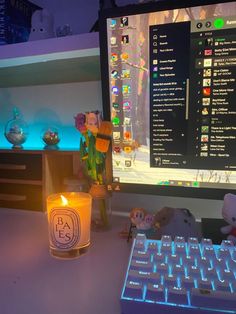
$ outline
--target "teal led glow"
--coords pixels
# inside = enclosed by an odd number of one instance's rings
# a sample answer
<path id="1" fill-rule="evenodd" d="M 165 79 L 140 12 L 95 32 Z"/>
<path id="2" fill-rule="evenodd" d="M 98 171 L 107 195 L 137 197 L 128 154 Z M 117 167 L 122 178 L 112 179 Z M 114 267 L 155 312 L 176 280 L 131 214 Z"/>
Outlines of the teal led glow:
<path id="1" fill-rule="evenodd" d="M 218 29 L 222 28 L 224 25 L 225 24 L 224 19 L 220 18 L 218 18 L 214 20 L 214 27 Z"/>

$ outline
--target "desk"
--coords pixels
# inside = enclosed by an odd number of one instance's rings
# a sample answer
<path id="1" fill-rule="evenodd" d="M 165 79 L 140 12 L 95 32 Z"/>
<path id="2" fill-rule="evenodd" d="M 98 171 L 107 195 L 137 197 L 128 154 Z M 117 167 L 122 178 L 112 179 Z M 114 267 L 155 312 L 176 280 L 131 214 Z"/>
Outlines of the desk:
<path id="1" fill-rule="evenodd" d="M 14 210 L 10 209 L 0 209 L 0 314 L 7 314 L 120 314 L 120 308 L 119 299 L 130 252 L 131 244 L 120 238 L 118 232 L 122 230 L 122 225 L 126 220 L 121 217 L 115 217 L 111 231 L 91 234 L 91 245 L 89 251 L 78 259 L 70 260 L 61 260 L 51 257 L 48 250 L 47 218 L 45 213 Z"/>

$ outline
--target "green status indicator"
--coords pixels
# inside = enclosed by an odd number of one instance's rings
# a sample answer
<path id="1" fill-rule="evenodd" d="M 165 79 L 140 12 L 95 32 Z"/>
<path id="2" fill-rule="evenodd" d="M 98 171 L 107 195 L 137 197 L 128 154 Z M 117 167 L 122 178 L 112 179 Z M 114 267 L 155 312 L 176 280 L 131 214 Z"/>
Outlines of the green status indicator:
<path id="1" fill-rule="evenodd" d="M 225 23 L 224 19 L 220 18 L 218 18 L 214 20 L 214 24 L 215 28 L 219 29 L 223 27 Z"/>

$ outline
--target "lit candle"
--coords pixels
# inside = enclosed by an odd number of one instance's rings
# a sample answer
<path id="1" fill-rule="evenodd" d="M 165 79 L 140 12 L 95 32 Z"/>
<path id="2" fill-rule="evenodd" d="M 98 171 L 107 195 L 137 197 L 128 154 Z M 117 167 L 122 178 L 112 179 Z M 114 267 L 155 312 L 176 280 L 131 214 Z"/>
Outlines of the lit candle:
<path id="1" fill-rule="evenodd" d="M 91 212 L 91 197 L 89 193 L 75 192 L 67 192 L 60 194 L 53 194 L 47 197 L 47 207 L 49 230 L 50 251 L 53 256 L 68 258 L 76 257 L 84 253 L 90 244 L 90 234 Z"/>

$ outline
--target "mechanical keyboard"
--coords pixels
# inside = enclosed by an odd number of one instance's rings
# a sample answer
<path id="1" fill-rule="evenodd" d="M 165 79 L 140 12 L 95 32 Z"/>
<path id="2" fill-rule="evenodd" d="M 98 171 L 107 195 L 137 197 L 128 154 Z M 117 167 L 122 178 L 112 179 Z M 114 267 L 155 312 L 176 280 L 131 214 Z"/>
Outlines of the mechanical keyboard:
<path id="1" fill-rule="evenodd" d="M 162 236 L 161 240 L 148 240 L 144 234 L 138 234 L 133 242 L 127 271 L 121 295 L 121 304 L 122 314 L 157 314 L 167 313 L 171 314 L 180 313 L 190 313 L 195 314 L 209 313 L 236 313 L 236 248 L 231 241 L 224 240 L 220 245 L 213 245 L 211 239 L 202 239 L 200 243 L 197 238 L 188 238 L 187 242 L 183 237 L 176 237 L 172 240 L 171 236 Z"/>

